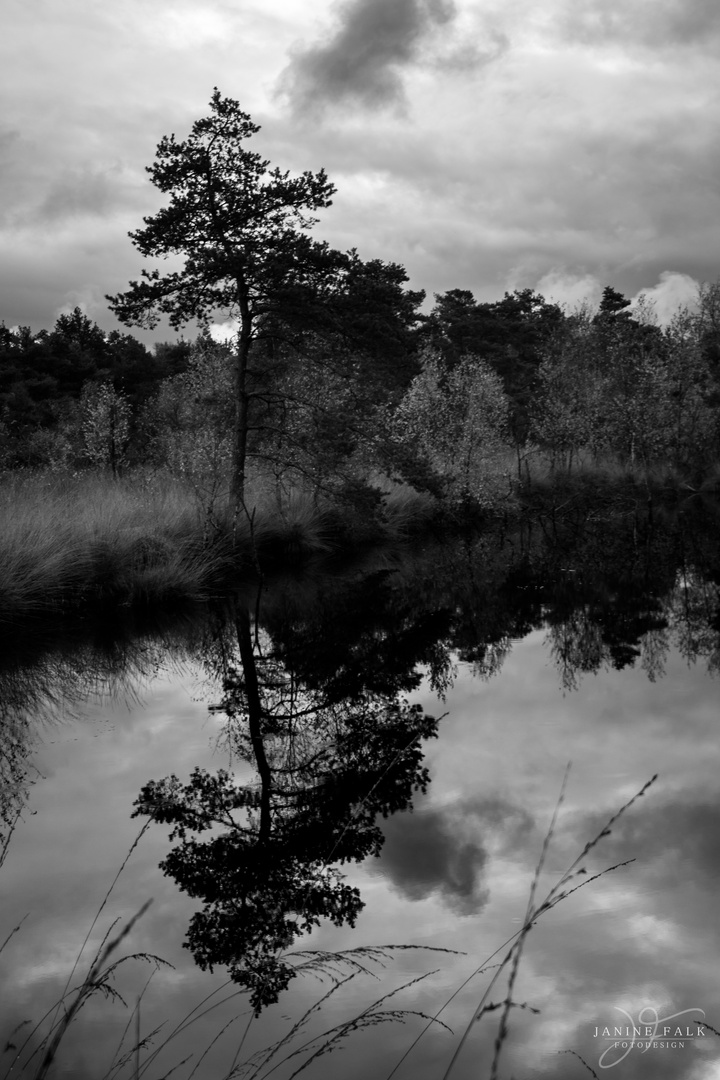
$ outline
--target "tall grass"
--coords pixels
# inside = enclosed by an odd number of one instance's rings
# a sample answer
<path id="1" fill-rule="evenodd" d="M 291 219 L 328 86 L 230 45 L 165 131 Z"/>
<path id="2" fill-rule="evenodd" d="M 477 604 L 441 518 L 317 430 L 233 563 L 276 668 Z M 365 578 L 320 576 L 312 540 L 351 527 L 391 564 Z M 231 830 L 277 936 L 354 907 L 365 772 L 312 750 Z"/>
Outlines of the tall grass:
<path id="1" fill-rule="evenodd" d="M 0 620 L 54 608 L 64 608 L 82 601 L 113 601 L 126 604 L 175 596 L 198 599 L 205 596 L 217 566 L 217 558 L 203 542 L 203 525 L 196 507 L 178 486 L 127 483 L 96 475 L 62 478 L 35 474 L 11 475 L 0 485 Z"/>
<path id="2" fill-rule="evenodd" d="M 237 520 L 230 520 L 214 500 L 207 502 L 192 485 L 167 473 L 138 470 L 118 479 L 100 471 L 66 475 L 57 471 L 17 470 L 0 475 L 0 627 L 46 613 L 63 614 L 92 607 L 152 607 L 201 603 L 232 590 L 241 581 L 329 556 L 346 556 L 367 548 L 400 544 L 441 526 L 457 528 L 468 522 L 444 509 L 436 497 L 380 475 L 368 476 L 368 504 L 338 497 L 297 485 L 285 491 L 267 471 L 256 465 L 250 472 L 245 504 Z"/>
<path id="3" fill-rule="evenodd" d="M 140 474 L 118 479 L 102 474 L 65 475 L 21 471 L 0 477 L 0 626 L 49 612 L 60 614 L 98 604 L 128 606 L 202 602 L 229 591 L 241 577 L 293 565 L 369 543 L 397 542 L 426 525 L 433 513 L 428 498 L 397 485 L 389 485 L 376 520 L 363 520 L 310 492 L 296 491 L 282 498 L 259 481 L 248 495 L 246 512 L 235 523 L 206 511 L 190 488 L 165 475 L 150 477 Z"/>

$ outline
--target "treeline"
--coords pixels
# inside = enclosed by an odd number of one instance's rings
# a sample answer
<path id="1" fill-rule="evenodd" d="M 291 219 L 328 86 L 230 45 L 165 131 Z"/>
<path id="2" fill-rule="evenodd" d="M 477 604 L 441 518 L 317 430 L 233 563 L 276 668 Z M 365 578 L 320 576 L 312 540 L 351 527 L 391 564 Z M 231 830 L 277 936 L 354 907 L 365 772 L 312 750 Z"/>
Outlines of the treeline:
<path id="1" fill-rule="evenodd" d="M 28 327 L 9 328 L 0 323 L 0 463 L 4 468 L 25 467 L 81 466 L 93 460 L 86 455 L 82 432 L 89 413 L 83 406 L 97 395 L 110 390 L 124 403 L 134 434 L 137 416 L 164 380 L 186 369 L 191 352 L 191 342 L 159 343 L 149 350 L 133 336 L 115 331 L 106 333 L 76 307 L 71 313 L 60 315 L 52 329 L 34 332 Z M 132 448 L 138 459 L 142 457 L 140 446 Z"/>
<path id="2" fill-rule="evenodd" d="M 376 498 L 378 476 L 390 477 L 453 500 L 492 500 L 512 476 L 526 477 L 540 458 L 555 471 L 609 460 L 644 469 L 671 468 L 699 481 L 720 458 L 720 284 L 703 287 L 696 310 L 680 310 L 667 327 L 656 326 L 650 309 L 631 309 L 628 300 L 608 286 L 597 312 L 586 306 L 570 314 L 530 289 L 517 291 L 494 303 L 479 303 L 468 290 L 452 290 L 438 296 L 430 314 L 421 314 L 422 293 L 405 290 L 402 268 L 357 261 L 355 278 L 345 296 L 345 309 L 325 332 L 298 330 L 290 342 L 279 324 L 252 347 L 247 388 L 254 404 L 248 442 L 249 461 L 279 490 L 309 487 L 356 500 Z M 0 466 L 66 469 L 99 466 L 116 472 L 147 464 L 189 481 L 208 503 L 223 499 L 229 480 L 234 400 L 232 346 L 215 342 L 206 332 L 194 340 L 145 346 L 130 334 L 104 332 L 77 308 L 46 332 L 0 326 Z"/>

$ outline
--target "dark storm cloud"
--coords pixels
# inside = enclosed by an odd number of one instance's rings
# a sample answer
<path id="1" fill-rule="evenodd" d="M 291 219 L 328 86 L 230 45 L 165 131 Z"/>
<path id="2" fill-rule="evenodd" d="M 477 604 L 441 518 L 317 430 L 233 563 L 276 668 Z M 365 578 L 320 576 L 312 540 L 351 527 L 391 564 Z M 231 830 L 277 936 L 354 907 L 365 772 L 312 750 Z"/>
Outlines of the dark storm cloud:
<path id="1" fill-rule="evenodd" d="M 571 37 L 584 43 L 606 43 L 619 44 L 631 49 L 635 44 L 651 47 L 674 46 L 694 46 L 707 44 L 720 35 L 720 6 L 716 0 L 641 0 L 632 4 L 625 0 L 572 0 L 565 12 L 565 25 Z"/>
<path id="2" fill-rule="evenodd" d="M 446 807 L 422 808 L 412 813 L 398 814 L 382 826 L 386 838 L 378 870 L 386 875 L 401 893 L 411 900 L 422 899 L 439 892 L 452 909 L 461 914 L 475 914 L 485 906 L 490 897 L 481 877 L 488 858 L 487 845 L 516 848 L 525 844 L 532 830 L 532 821 L 524 811 L 499 800 L 472 800 Z"/>
<path id="3" fill-rule="evenodd" d="M 399 69 L 416 59 L 423 39 L 432 31 L 451 22 L 457 13 L 451 0 L 352 0 L 340 8 L 340 22 L 334 33 L 327 41 L 299 49 L 281 77 L 280 87 L 290 98 L 295 110 L 345 100 L 356 101 L 374 107 L 403 104 L 404 94 Z"/>

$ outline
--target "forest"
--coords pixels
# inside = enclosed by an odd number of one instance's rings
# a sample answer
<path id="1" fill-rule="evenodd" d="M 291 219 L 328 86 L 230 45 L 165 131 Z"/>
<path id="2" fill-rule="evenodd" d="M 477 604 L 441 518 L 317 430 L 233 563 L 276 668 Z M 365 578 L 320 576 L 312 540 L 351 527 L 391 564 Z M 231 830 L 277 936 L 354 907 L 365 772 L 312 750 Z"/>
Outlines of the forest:
<path id="1" fill-rule="evenodd" d="M 631 302 L 608 284 L 598 306 L 567 311 L 531 289 L 517 290 L 494 302 L 480 302 L 466 289 L 450 289 L 427 304 L 424 291 L 410 289 L 404 266 L 333 249 L 310 236 L 318 211 L 330 205 L 335 189 L 323 171 L 290 177 L 244 146 L 259 129 L 234 101 L 214 91 L 208 116 L 196 122 L 185 142 L 168 136 L 159 143 L 149 179 L 170 201 L 130 237 L 143 258 L 171 260 L 172 271 L 148 270 L 124 292 L 107 298 L 111 309 L 124 325 L 191 330 L 198 335 L 146 346 L 129 332 L 104 331 L 77 307 L 43 331 L 0 325 L 0 510 L 3 521 L 1 608 L 15 614 L 99 599 L 129 604 L 181 597 L 203 598 L 220 589 L 239 566 L 256 573 L 306 556 L 519 513 L 535 497 L 566 499 L 569 488 L 589 500 L 606 485 L 630 486 L 640 498 L 717 491 L 720 472 L 720 282 L 702 285 L 696 306 L 660 326 L 650 305 Z M 237 330 L 221 342 L 209 330 L 223 320 Z"/>

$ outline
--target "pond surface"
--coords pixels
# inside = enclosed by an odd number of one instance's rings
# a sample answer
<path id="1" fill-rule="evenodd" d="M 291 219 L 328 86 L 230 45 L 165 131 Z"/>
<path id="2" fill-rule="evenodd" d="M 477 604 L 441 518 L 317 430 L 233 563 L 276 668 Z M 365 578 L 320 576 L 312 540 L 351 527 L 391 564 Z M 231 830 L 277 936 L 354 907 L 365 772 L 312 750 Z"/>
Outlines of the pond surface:
<path id="1" fill-rule="evenodd" d="M 113 1077 L 289 1077 L 318 1049 L 302 1075 L 313 1077 L 484 1078 L 489 1076 L 511 982 L 498 1076 L 561 1078 L 596 1076 L 720 1078 L 720 920 L 716 901 L 720 860 L 720 578 L 716 511 L 711 506 L 659 519 L 622 507 L 550 517 L 412 551 L 369 555 L 349 568 L 312 567 L 166 630 L 44 646 L 29 664 L 7 655 L 2 675 L 4 752 L 2 805 L 7 843 L 0 881 L 0 973 L 0 1039 L 0 1076 L 34 1076 L 49 1045 L 32 1055 L 60 1011 L 33 1029 L 64 994 L 81 985 L 108 933 L 103 969 L 124 957 L 106 991 L 88 996 L 53 1055 L 52 1076 Z M 519 962 L 497 970 L 525 925 L 532 883 L 536 923 L 523 937 Z M 657 778 L 602 835 L 609 820 L 657 774 Z"/>

